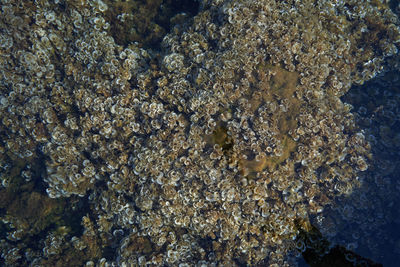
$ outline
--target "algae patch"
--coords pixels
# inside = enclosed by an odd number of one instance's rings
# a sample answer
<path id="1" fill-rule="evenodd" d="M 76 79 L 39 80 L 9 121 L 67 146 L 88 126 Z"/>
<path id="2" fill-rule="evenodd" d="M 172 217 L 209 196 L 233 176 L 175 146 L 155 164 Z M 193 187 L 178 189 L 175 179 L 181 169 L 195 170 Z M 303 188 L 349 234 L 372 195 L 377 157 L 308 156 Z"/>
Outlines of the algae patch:
<path id="1" fill-rule="evenodd" d="M 268 155 L 258 160 L 242 160 L 241 164 L 250 172 L 260 172 L 266 168 L 270 171 L 276 170 L 277 166 L 290 157 L 291 153 L 295 151 L 297 146 L 296 143 L 290 135 L 297 127 L 297 117 L 301 106 L 300 101 L 295 95 L 296 87 L 298 83 L 298 73 L 288 71 L 279 66 L 274 66 L 266 64 L 262 64 L 258 67 L 257 76 L 255 83 L 255 90 L 259 93 L 260 97 L 250 99 L 253 111 L 257 110 L 261 104 L 266 102 L 273 103 L 277 103 L 278 107 L 277 111 L 270 115 L 273 122 L 277 127 L 277 134 L 275 138 L 280 141 L 280 151 L 279 155 Z"/>
<path id="2" fill-rule="evenodd" d="M 261 64 L 253 76 L 250 89 L 243 93 L 244 97 L 248 102 L 248 111 L 254 115 L 254 120 L 257 120 L 260 110 L 264 110 L 269 113 L 269 122 L 275 143 L 271 141 L 273 149 L 263 151 L 256 157 L 255 153 L 250 149 L 239 149 L 240 153 L 231 151 L 234 145 L 241 140 L 236 140 L 228 134 L 227 124 L 224 122 L 218 122 L 217 126 L 212 134 L 205 137 L 205 141 L 211 145 L 219 145 L 230 162 L 234 161 L 238 158 L 238 165 L 241 175 L 251 177 L 267 169 L 271 171 L 275 170 L 278 166 L 290 157 L 291 153 L 296 151 L 297 144 L 290 135 L 297 129 L 297 118 L 299 114 L 301 104 L 300 100 L 295 95 L 296 87 L 298 84 L 298 73 L 288 71 L 279 66 L 274 66 L 266 64 Z M 275 107 L 272 110 L 268 109 L 268 105 Z M 228 112 L 232 112 L 233 106 Z M 249 148 L 252 145 L 248 144 Z"/>

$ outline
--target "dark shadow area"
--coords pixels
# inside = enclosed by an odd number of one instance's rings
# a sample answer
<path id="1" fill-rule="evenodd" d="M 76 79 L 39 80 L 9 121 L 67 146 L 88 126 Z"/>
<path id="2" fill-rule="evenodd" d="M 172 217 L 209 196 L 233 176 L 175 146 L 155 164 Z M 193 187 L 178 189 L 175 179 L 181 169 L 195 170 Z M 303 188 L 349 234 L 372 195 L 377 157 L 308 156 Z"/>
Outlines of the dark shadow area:
<path id="1" fill-rule="evenodd" d="M 296 245 L 301 252 L 304 260 L 299 266 L 324 267 L 333 267 L 337 266 L 344 267 L 359 266 L 382 267 L 383 265 L 361 256 L 347 249 L 343 246 L 338 245 L 332 246 L 316 227 L 312 226 L 308 232 L 301 230 L 296 240 Z"/>
<path id="2" fill-rule="evenodd" d="M 74 237 L 81 237 L 84 232 L 84 228 L 82 224 L 82 217 L 89 213 L 90 210 L 87 198 L 83 198 L 75 196 L 68 198 L 60 198 L 54 199 L 49 197 L 46 192 L 46 187 L 43 178 L 45 166 L 43 156 L 37 149 L 36 157 L 32 157 L 27 159 L 9 158 L 6 154 L 2 154 L 4 162 L 7 162 L 7 166 L 2 166 L 0 173 L 4 178 L 3 183 L 6 182 L 7 186 L 0 188 L 0 217 L 2 220 L 0 223 L 0 236 L 4 242 L 0 245 L 0 250 L 4 249 L 6 246 L 10 246 L 27 255 L 41 255 L 46 244 L 50 238 L 54 238 L 62 236 L 68 240 Z M 90 258 L 88 257 L 72 257 L 73 253 L 79 253 L 71 245 L 60 246 L 60 254 L 69 255 L 61 259 L 56 256 L 48 257 L 48 264 L 52 263 L 54 267 L 61 262 L 67 264 L 63 266 L 77 266 L 74 264 L 82 264 Z M 24 258 L 17 255 L 13 261 L 16 266 L 26 266 L 27 263 Z M 4 264 L 0 258 L 0 265 Z"/>
<path id="3" fill-rule="evenodd" d="M 306 233 L 302 232 L 299 236 L 299 241 L 308 242 L 303 253 L 304 260 L 300 266 L 349 266 L 398 266 L 398 260 L 400 256 L 400 127 L 400 71 L 389 71 L 361 85 L 353 86 L 346 95 L 342 97 L 343 102 L 349 103 L 354 107 L 352 111 L 354 115 L 357 126 L 371 146 L 368 170 L 359 173 L 358 176 L 361 186 L 355 188 L 351 194 L 339 197 L 336 202 L 327 206 L 322 213 L 311 218 L 312 230 Z"/>
<path id="4" fill-rule="evenodd" d="M 141 47 L 146 48 L 159 49 L 162 40 L 167 33 L 171 31 L 173 27 L 184 23 L 197 14 L 199 9 L 199 2 L 194 0 L 147 0 L 121 1 L 109 0 L 105 1 L 109 7 L 105 13 L 106 22 L 110 23 L 110 32 L 116 43 L 123 46 L 127 46 L 132 43 L 137 42 Z"/>
<path id="5" fill-rule="evenodd" d="M 398 260 L 400 256 L 400 182 L 399 178 L 400 170 L 400 74 L 398 70 L 392 70 L 360 86 L 355 86 L 343 97 L 343 101 L 354 105 L 353 111 L 356 122 L 371 145 L 371 157 L 368 170 L 359 175 L 363 185 L 344 201 L 343 207 L 344 215 L 348 222 L 346 226 L 347 232 L 353 238 L 348 238 L 348 242 L 357 245 L 356 251 L 365 255 L 369 255 L 386 266 L 398 266 Z M 347 214 L 347 210 L 352 211 Z"/>

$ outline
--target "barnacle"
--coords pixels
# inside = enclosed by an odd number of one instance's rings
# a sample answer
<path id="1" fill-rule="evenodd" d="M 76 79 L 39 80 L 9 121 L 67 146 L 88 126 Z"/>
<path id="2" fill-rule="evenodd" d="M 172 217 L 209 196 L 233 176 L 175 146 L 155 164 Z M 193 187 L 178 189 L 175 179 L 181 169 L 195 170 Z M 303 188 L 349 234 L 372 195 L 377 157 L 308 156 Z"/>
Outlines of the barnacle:
<path id="1" fill-rule="evenodd" d="M 13 177 L 20 177 L 19 184 L 42 180 L 50 202 L 62 198 L 77 201 L 81 198 L 86 210 L 77 216 L 83 228 L 80 234 L 68 232 L 69 227 L 49 230 L 41 239 L 42 253 L 30 252 L 23 256 L 19 249 L 11 250 L 12 243 L 5 239 L 0 242 L 1 251 L 9 251 L 4 260 L 8 265 L 53 264 L 54 259 L 67 257 L 63 253 L 82 255 L 82 260 L 97 259 L 98 266 L 131 264 L 138 265 L 232 264 L 255 265 L 264 262 L 272 266 L 291 265 L 291 253 L 297 248 L 302 251 L 308 244 L 297 239 L 300 230 L 312 230 L 295 222 L 317 217 L 321 230 L 335 236 L 333 224 L 323 215 L 334 199 L 352 196 L 369 174 L 371 142 L 382 144 L 389 150 L 396 146 L 400 136 L 395 133 L 397 104 L 396 89 L 382 93 L 369 89 L 369 93 L 393 99 L 355 109 L 357 114 L 351 115 L 351 106 L 344 104 L 340 97 L 348 91 L 352 83 L 363 83 L 382 70 L 385 58 L 396 53 L 399 34 L 395 15 L 380 1 L 341 4 L 324 1 L 317 5 L 299 1 L 288 5 L 285 1 L 263 0 L 241 1 L 201 1 L 191 5 L 184 1 L 173 11 L 168 4 L 176 5 L 176 1 L 85 1 L 67 0 L 33 4 L 6 1 L 2 7 L 0 42 L 0 137 L 0 178 L 4 188 L 15 188 Z M 21 229 L 9 229 L 7 236 L 14 242 L 23 241 L 28 227 L 21 221 Z M 376 116 L 388 123 L 366 133 L 361 132 L 355 123 L 362 120 L 364 125 L 374 125 Z M 40 158 L 44 162 L 37 173 L 32 167 L 20 167 Z M 350 220 L 356 209 L 341 209 L 341 220 Z M 383 158 L 379 168 L 384 175 L 394 169 Z M 374 184 L 384 189 L 388 183 L 383 177 L 373 177 Z M 9 227 L 17 213 L 2 220 Z M 186 19 L 190 13 L 197 12 L 197 3 L 201 10 L 191 19 Z M 366 199 L 359 197 L 356 202 L 365 205 Z M 194 7 L 193 11 L 184 10 L 187 6 Z M 88 261 L 87 266 L 95 265 L 94 261 Z"/>

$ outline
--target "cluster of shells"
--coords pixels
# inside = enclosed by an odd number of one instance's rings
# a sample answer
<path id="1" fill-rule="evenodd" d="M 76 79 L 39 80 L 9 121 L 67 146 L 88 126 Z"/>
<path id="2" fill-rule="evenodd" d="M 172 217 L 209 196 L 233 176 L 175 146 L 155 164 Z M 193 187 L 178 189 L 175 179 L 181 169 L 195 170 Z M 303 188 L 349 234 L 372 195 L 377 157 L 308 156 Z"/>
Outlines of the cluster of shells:
<path id="1" fill-rule="evenodd" d="M 352 106 L 340 100 L 353 83 L 361 84 L 384 70 L 386 57 L 395 55 L 400 37 L 398 20 L 385 2 L 361 3 L 354 1 L 202 1 L 199 13 L 183 27 L 177 27 L 163 38 L 161 51 L 146 49 L 136 42 L 123 47 L 115 43 L 110 32 L 110 22 L 103 15 L 113 4 L 100 1 L 40 1 L 34 4 L 1 0 L 0 35 L 0 161 L 2 186 L 6 188 L 10 182 L 9 172 L 17 158 L 29 162 L 38 157 L 44 158 L 45 171 L 42 175 L 49 198 L 83 197 L 88 200 L 92 214 L 81 218 L 86 237 L 70 237 L 64 231 L 49 234 L 42 242 L 44 252 L 30 255 L 23 248 L 13 247 L 12 238 L 1 239 L 2 258 L 8 266 L 19 261 L 40 263 L 41 259 L 60 252 L 63 243 L 69 242 L 76 250 L 90 250 L 89 236 L 100 236 L 104 240 L 113 240 L 114 256 L 106 259 L 100 254 L 86 265 L 166 264 L 171 266 L 257 264 L 262 262 L 278 266 L 294 266 L 300 245 L 295 241 L 303 222 L 313 215 L 318 215 L 339 196 L 347 196 L 362 185 L 358 174 L 367 170 L 371 147 L 350 111 Z M 27 182 L 31 179 L 28 165 L 20 172 Z"/>

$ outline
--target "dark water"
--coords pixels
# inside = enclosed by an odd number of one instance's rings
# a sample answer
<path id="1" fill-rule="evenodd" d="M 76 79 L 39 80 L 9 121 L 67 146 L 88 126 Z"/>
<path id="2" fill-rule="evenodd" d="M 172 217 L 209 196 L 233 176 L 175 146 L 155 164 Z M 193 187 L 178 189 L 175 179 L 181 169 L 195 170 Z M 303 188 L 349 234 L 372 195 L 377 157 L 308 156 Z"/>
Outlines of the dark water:
<path id="1" fill-rule="evenodd" d="M 311 219 L 312 224 L 321 231 L 320 240 L 329 242 L 329 250 L 319 253 L 317 247 L 306 250 L 299 262 L 299 266 L 352 266 L 352 260 L 356 257 L 354 264 L 358 266 L 399 266 L 400 252 L 400 140 L 400 75 L 398 70 L 384 73 L 362 85 L 353 86 L 347 94 L 341 99 L 354 106 L 353 112 L 358 126 L 371 145 L 371 156 L 368 170 L 359 174 L 359 178 L 362 182 L 360 188 L 356 189 L 348 196 L 339 198 L 337 202 L 325 208 L 321 216 L 316 216 Z M 324 235 L 327 222 L 333 222 L 334 236 Z M 339 247 L 342 249 L 340 254 L 333 251 Z M 344 257 L 342 261 L 337 259 Z"/>

